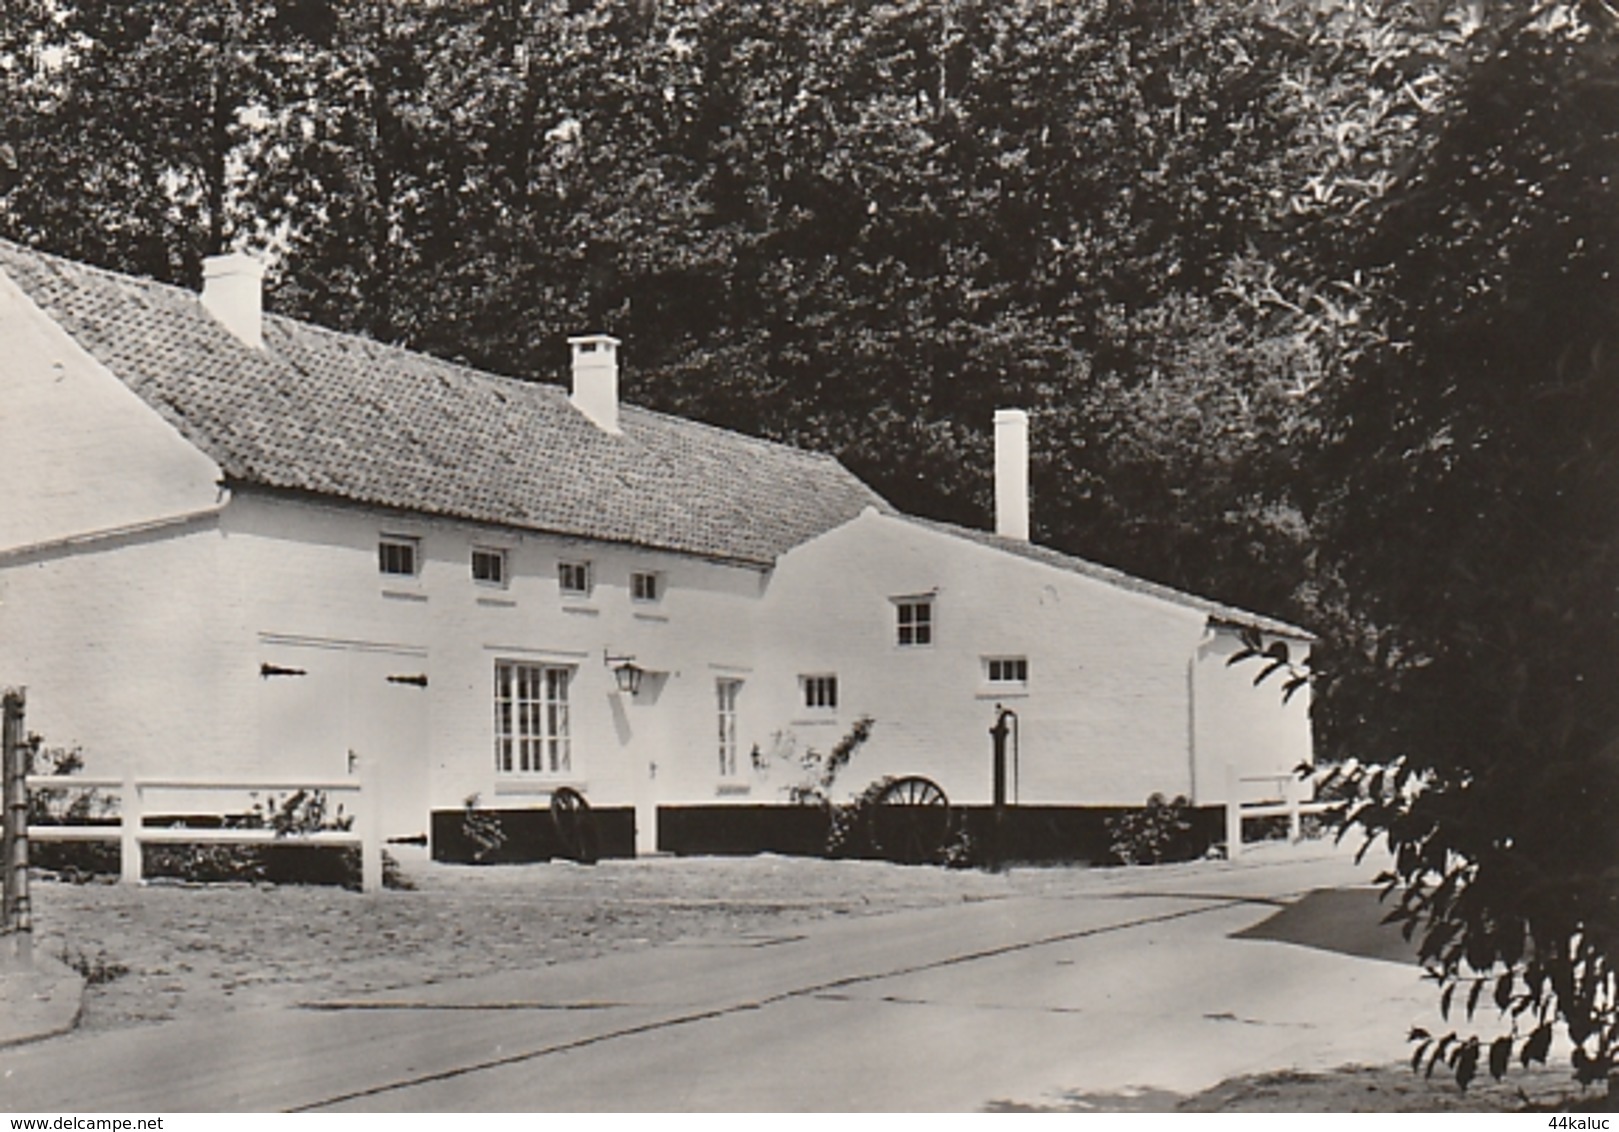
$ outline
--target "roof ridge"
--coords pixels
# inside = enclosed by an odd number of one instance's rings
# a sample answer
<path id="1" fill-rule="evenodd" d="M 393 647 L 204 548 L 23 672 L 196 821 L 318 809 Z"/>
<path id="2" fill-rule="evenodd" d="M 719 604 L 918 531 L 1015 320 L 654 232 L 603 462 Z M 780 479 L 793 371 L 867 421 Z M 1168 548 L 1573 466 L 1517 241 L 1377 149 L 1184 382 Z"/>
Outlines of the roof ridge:
<path id="1" fill-rule="evenodd" d="M 745 433 L 706 421 L 679 416 L 675 414 L 631 403 L 624 403 L 622 407 L 635 413 L 677 423 L 683 426 L 702 430 L 741 440 L 747 443 L 782 451 L 798 456 L 841 464 L 834 455 L 766 437 Z"/>
<path id="2" fill-rule="evenodd" d="M 277 312 L 265 311 L 263 318 L 331 338 L 359 342 L 386 352 L 403 355 L 413 360 L 426 360 L 462 373 L 471 378 L 524 387 L 541 388 L 566 393 L 565 387 L 558 383 L 483 370 L 467 362 L 448 358 L 398 343 L 385 342 L 358 331 L 342 330 Z"/>
<path id="3" fill-rule="evenodd" d="M 898 517 L 959 537 L 965 537 L 978 544 L 1033 561 L 1061 568 L 1058 563 L 1047 561 L 1047 556 L 1062 559 L 1085 568 L 1086 574 L 1101 581 L 1119 584 L 1135 592 L 1195 607 L 1217 619 L 1229 620 L 1244 619 L 1255 627 L 1268 627 L 1273 631 L 1299 635 L 1314 640 L 1314 633 L 1276 617 L 1242 608 L 1160 582 L 1053 547 L 1031 541 L 1014 540 L 995 533 L 945 521 L 899 512 Z M 1019 553 L 1021 547 L 1039 551 L 1042 557 Z"/>
<path id="4" fill-rule="evenodd" d="M 73 270 L 102 276 L 116 282 L 126 284 L 131 283 L 197 297 L 197 291 L 178 284 L 170 283 L 144 275 L 138 275 L 71 258 L 60 254 L 18 242 L 4 237 L 0 237 L 0 247 L 23 255 L 39 257 Z"/>

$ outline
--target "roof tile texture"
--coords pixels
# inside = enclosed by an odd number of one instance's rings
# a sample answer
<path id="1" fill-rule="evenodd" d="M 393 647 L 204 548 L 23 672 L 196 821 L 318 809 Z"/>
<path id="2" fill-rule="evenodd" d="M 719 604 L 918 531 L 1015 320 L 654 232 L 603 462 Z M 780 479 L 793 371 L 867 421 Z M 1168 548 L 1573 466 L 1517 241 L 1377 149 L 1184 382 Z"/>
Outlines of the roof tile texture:
<path id="1" fill-rule="evenodd" d="M 264 351 L 250 350 L 206 313 L 194 292 L 96 269 L 0 241 L 0 266 L 33 301 L 221 468 L 230 482 L 333 496 L 366 504 L 763 565 L 883 500 L 832 458 L 629 406 L 621 409 L 621 435 L 608 435 L 575 409 L 562 387 L 498 377 L 386 345 L 270 315 L 264 318 Z"/>

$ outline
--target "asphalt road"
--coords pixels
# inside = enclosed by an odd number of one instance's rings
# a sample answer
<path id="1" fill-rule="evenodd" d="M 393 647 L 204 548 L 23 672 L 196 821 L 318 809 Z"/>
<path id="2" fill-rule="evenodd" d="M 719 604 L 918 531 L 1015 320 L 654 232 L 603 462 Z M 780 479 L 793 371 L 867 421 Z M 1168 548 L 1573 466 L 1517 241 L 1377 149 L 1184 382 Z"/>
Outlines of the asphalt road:
<path id="1" fill-rule="evenodd" d="M 1296 901 L 1312 890 L 1363 883 L 1372 872 L 1333 856 L 1099 873 L 1093 889 L 1078 897 L 1025 897 L 800 925 L 780 935 L 695 940 L 651 950 L 298 1008 L 235 1013 L 215 1019 L 64 1038 L 0 1052 L 0 1106 L 15 1111 L 648 1111 L 962 1111 L 1012 1104 L 1051 1104 L 1075 1093 L 1192 1092 L 1245 1072 L 1399 1061 L 1410 1024 L 1432 1025 L 1433 995 L 1413 966 L 1275 938 L 1254 931 Z"/>

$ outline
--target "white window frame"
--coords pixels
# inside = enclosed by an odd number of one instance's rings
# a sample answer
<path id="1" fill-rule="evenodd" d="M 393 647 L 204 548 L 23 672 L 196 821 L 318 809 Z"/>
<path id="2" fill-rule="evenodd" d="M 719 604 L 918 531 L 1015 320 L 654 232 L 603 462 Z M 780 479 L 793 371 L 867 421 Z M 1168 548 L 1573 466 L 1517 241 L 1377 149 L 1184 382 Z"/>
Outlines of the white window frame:
<path id="1" fill-rule="evenodd" d="M 557 574 L 559 590 L 564 596 L 577 597 L 588 597 L 592 593 L 594 581 L 592 566 L 588 560 L 561 560 L 558 564 Z M 570 584 L 569 574 L 576 571 L 581 585 L 577 586 Z"/>
<path id="2" fill-rule="evenodd" d="M 834 673 L 814 673 L 800 675 L 800 698 L 805 710 L 817 713 L 832 714 L 838 710 L 838 676 Z"/>
<path id="3" fill-rule="evenodd" d="M 418 578 L 421 572 L 422 560 L 421 552 L 422 548 L 421 538 L 412 536 L 384 533 L 378 538 L 378 563 L 380 576 L 391 578 Z M 390 551 L 402 551 L 409 554 L 409 570 L 390 569 Z"/>
<path id="4" fill-rule="evenodd" d="M 1029 681 L 1028 675 L 1029 669 L 1027 657 L 1022 655 L 999 655 L 984 657 L 984 683 L 991 688 L 1027 689 Z M 1008 675 L 1008 671 L 1016 673 L 1021 669 L 1021 674 Z M 999 667 L 1000 674 L 996 675 Z"/>
<path id="5" fill-rule="evenodd" d="M 507 550 L 497 547 L 477 545 L 471 548 L 470 571 L 475 583 L 486 587 L 505 589 L 509 584 L 509 558 Z M 478 577 L 478 565 L 480 557 L 486 557 L 495 561 L 497 578 Z"/>
<path id="6" fill-rule="evenodd" d="M 655 571 L 635 571 L 631 573 L 630 584 L 631 598 L 635 603 L 650 604 L 661 601 L 664 591 L 662 574 Z M 650 593 L 644 591 L 650 588 Z"/>
<path id="7" fill-rule="evenodd" d="M 494 751 L 497 776 L 508 778 L 560 778 L 572 771 L 570 687 L 576 670 L 575 666 L 501 659 L 494 663 Z"/>
<path id="8" fill-rule="evenodd" d="M 720 778 L 729 780 L 738 777 L 737 705 L 744 682 L 739 677 L 716 677 L 717 739 Z"/>
<path id="9" fill-rule="evenodd" d="M 900 648 L 929 648 L 935 643 L 937 626 L 936 601 L 932 595 L 914 595 L 892 599 L 895 608 L 896 646 Z"/>

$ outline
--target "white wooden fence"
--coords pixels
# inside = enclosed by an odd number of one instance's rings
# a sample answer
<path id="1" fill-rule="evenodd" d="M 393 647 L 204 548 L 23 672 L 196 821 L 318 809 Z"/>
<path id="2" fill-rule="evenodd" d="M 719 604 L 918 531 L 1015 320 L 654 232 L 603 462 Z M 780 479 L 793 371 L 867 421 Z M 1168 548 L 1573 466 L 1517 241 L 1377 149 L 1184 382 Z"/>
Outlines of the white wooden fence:
<path id="1" fill-rule="evenodd" d="M 382 841 L 377 809 L 363 787 L 363 777 L 325 781 L 240 782 L 166 778 L 138 779 L 128 774 L 121 778 L 100 778 L 75 774 L 67 776 L 26 776 L 28 790 L 110 790 L 119 793 L 117 824 L 92 825 L 28 825 L 27 836 L 33 842 L 116 841 L 120 847 L 120 877 L 123 882 L 138 883 L 143 879 L 143 846 L 149 844 L 272 844 L 306 846 L 358 846 L 361 851 L 361 890 L 374 891 L 382 889 Z M 256 791 L 290 793 L 300 790 L 354 797 L 357 828 L 281 836 L 270 828 L 227 828 L 215 826 L 145 825 L 147 791 L 249 795 Z"/>
<path id="2" fill-rule="evenodd" d="M 1287 815 L 1289 822 L 1289 841 L 1296 842 L 1302 838 L 1302 816 L 1325 813 L 1336 808 L 1340 804 L 1314 801 L 1315 777 L 1301 778 L 1294 772 L 1278 772 L 1270 774 L 1240 774 L 1236 768 L 1227 766 L 1226 838 L 1227 859 L 1236 859 L 1241 855 L 1243 843 L 1243 823 L 1249 819 Z"/>

